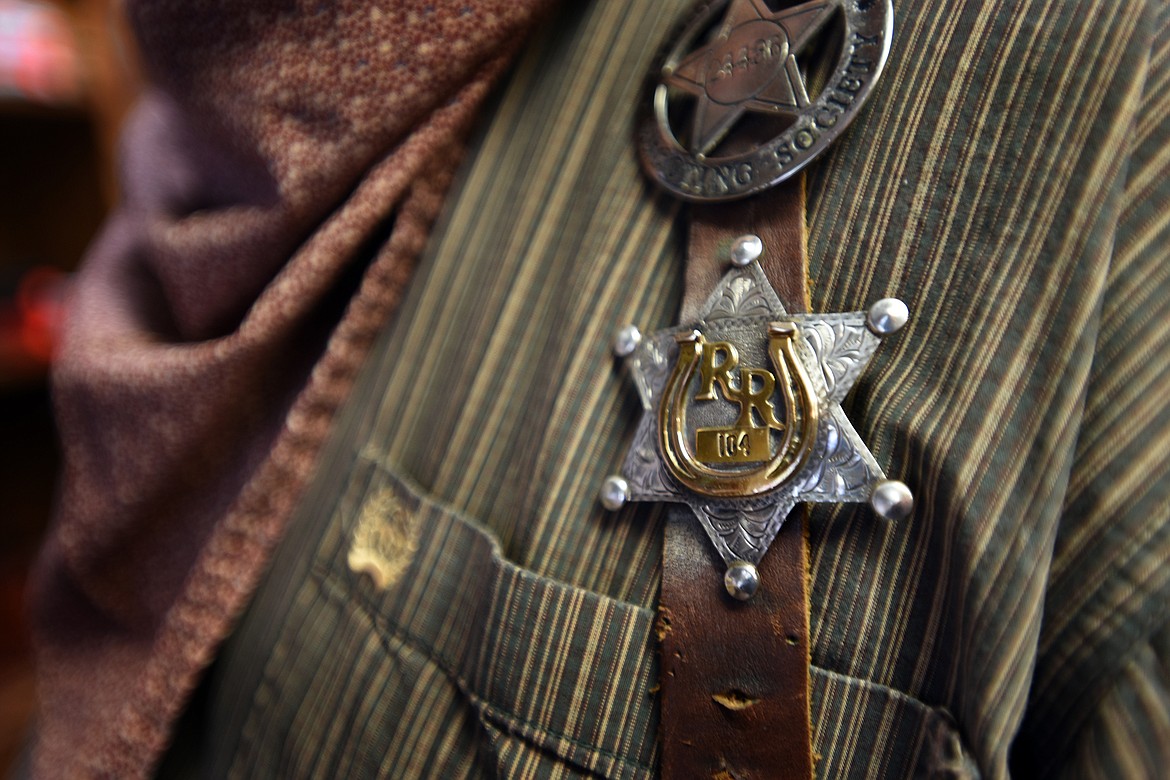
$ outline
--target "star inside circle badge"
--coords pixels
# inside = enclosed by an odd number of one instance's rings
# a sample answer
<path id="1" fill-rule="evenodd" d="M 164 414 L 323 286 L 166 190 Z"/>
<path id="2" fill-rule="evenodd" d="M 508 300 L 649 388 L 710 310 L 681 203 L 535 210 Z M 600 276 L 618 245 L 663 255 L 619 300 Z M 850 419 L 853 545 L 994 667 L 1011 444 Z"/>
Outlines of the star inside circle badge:
<path id="1" fill-rule="evenodd" d="M 907 323 L 909 311 L 902 301 L 886 297 L 862 312 L 789 315 L 757 260 L 766 249 L 755 235 L 736 239 L 725 259 L 728 268 L 694 321 L 644 336 L 632 325 L 620 330 L 614 351 L 627 362 L 644 410 L 619 475 L 609 477 L 602 488 L 601 503 L 613 510 L 630 501 L 664 501 L 689 505 L 726 567 L 724 582 L 731 596 L 747 600 L 755 592 L 758 565 L 792 508 L 800 502 L 868 502 L 880 516 L 897 520 L 910 514 L 914 499 L 905 483 L 887 478 L 840 405 L 884 339 Z M 641 159 L 651 178 L 674 195 L 692 201 L 723 201 L 746 197 L 785 181 L 828 147 L 856 115 L 885 64 L 892 27 L 890 0 L 815 0 L 773 11 L 761 0 L 724 0 L 699 4 L 672 37 L 649 88 L 649 106 L 638 127 Z"/>
<path id="2" fill-rule="evenodd" d="M 890 0 L 815 0 L 772 12 L 763 0 L 724 0 L 699 4 L 675 33 L 661 60 L 637 134 L 643 166 L 654 181 L 679 198 L 702 202 L 736 199 L 762 191 L 791 177 L 819 155 L 846 129 L 868 97 L 888 57 L 893 20 Z M 728 138 L 733 125 L 751 123 L 744 133 Z M 820 83 L 820 90 L 810 97 L 810 82 Z"/>

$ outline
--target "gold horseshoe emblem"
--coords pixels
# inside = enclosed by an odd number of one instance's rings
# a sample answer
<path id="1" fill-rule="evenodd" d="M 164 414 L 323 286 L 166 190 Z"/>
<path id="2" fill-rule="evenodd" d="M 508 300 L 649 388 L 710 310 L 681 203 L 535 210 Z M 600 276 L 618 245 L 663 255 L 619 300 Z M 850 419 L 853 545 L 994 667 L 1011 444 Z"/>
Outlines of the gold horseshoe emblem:
<path id="1" fill-rule="evenodd" d="M 723 498 L 757 496 L 779 487 L 805 464 L 813 447 L 818 416 L 818 403 L 810 378 L 795 352 L 796 324 L 788 322 L 772 322 L 768 328 L 768 351 L 775 373 L 744 367 L 738 388 L 731 382 L 730 373 L 739 363 L 735 346 L 725 342 L 707 342 L 698 331 L 676 335 L 680 355 L 666 384 L 659 412 L 659 445 L 670 473 L 687 488 L 704 495 Z M 696 446 L 691 448 L 687 430 L 687 390 L 698 366 L 701 375 L 695 401 L 716 400 L 715 385 L 719 386 L 726 400 L 738 402 L 742 410 L 734 428 L 696 430 Z M 783 423 L 776 420 L 771 399 L 777 389 L 786 411 Z M 735 464 L 763 462 L 755 468 L 716 469 L 705 464 L 710 462 Z M 780 435 L 779 445 L 773 452 L 771 442 L 773 429 Z M 753 413 L 763 419 L 763 427 L 755 425 Z"/>

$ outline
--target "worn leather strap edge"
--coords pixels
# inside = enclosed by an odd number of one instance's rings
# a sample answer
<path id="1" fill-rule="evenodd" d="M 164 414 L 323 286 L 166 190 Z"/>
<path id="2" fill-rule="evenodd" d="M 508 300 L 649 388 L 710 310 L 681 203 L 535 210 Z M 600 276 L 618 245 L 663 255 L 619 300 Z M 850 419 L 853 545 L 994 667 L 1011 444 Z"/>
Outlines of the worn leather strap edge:
<path id="1" fill-rule="evenodd" d="M 807 511 L 802 505 L 793 510 L 759 564 L 760 585 L 755 597 L 745 603 L 735 600 L 722 588 L 723 564 L 690 508 L 676 505 L 670 509 L 664 533 L 662 586 L 656 630 L 660 641 L 662 777 L 672 779 L 749 780 L 753 778 L 811 778 L 814 770 L 809 709 L 809 633 Z M 803 176 L 749 201 L 692 208 L 684 299 L 679 322 L 695 322 L 704 302 L 728 267 L 730 245 L 738 236 L 752 232 L 765 243 L 760 263 L 789 313 L 808 311 Z"/>

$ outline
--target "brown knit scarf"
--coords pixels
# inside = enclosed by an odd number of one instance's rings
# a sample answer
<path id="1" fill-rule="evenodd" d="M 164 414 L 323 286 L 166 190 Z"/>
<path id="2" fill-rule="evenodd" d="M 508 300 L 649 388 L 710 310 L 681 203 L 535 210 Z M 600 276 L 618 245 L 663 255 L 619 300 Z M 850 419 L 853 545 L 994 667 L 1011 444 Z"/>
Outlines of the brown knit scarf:
<path id="1" fill-rule="evenodd" d="M 125 202 L 94 247 L 79 277 L 53 382 L 66 465 L 55 523 L 36 572 L 33 604 L 40 685 L 40 710 L 32 766 L 36 776 L 144 776 L 158 763 L 178 713 L 250 596 L 313 468 L 318 451 L 375 335 L 395 310 L 458 162 L 463 138 L 492 85 L 546 0 L 400 0 L 378 4 L 233 0 L 193 3 L 131 1 L 129 10 L 153 84 L 125 135 Z"/>

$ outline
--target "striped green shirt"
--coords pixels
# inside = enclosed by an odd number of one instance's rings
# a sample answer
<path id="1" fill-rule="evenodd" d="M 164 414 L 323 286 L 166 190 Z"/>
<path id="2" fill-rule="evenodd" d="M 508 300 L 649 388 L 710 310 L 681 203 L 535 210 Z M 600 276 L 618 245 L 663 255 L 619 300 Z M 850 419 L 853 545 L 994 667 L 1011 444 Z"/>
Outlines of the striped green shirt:
<path id="1" fill-rule="evenodd" d="M 943 2 L 898 3 L 891 60 L 875 94 L 848 133 L 809 173 L 809 257 L 813 311 L 852 311 L 891 295 L 910 304 L 911 323 L 882 349 L 843 406 L 887 473 L 911 485 L 918 503 L 909 521 L 885 524 L 865 506 L 816 505 L 811 518 L 812 726 L 818 776 L 1156 777 L 1170 766 L 1170 178 L 1170 19 L 1158 2 Z M 652 777 L 657 761 L 653 622 L 664 508 L 637 504 L 609 514 L 596 501 L 602 479 L 618 470 L 640 412 L 636 394 L 609 350 L 613 332 L 627 321 L 652 330 L 674 323 L 681 293 L 686 208 L 654 190 L 639 172 L 631 135 L 638 97 L 655 49 L 684 1 L 567 3 L 529 45 L 493 105 L 399 314 L 376 348 L 265 582 L 187 717 L 209 776 Z"/>

